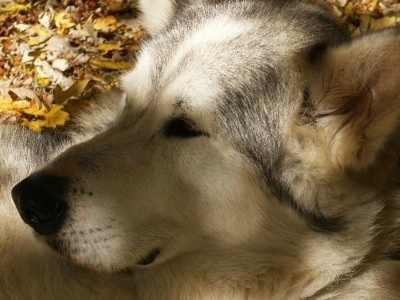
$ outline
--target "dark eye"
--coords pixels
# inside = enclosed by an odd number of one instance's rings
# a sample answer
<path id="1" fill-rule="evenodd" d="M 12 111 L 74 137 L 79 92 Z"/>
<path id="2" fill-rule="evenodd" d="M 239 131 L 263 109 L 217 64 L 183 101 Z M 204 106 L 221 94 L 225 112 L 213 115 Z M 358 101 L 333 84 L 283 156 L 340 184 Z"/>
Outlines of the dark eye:
<path id="1" fill-rule="evenodd" d="M 208 136 L 208 134 L 197 129 L 195 123 L 192 121 L 186 118 L 180 117 L 182 118 L 177 118 L 173 119 L 168 122 L 166 127 L 165 134 L 168 137 L 189 138 L 191 138 L 201 136 Z"/>

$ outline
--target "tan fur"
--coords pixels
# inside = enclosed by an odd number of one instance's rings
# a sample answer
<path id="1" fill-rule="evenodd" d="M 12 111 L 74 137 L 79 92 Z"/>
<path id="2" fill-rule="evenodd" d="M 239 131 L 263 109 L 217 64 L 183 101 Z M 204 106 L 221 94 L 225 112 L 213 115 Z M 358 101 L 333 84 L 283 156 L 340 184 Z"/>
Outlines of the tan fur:
<path id="1" fill-rule="evenodd" d="M 125 74 L 121 80 L 124 92 L 118 99 L 126 105 L 113 111 L 111 125 L 58 155 L 13 188 L 14 201 L 22 218 L 42 235 L 38 243 L 45 242 L 68 261 L 103 274 L 130 270 L 136 299 L 302 299 L 399 299 L 400 207 L 398 150 L 399 146 L 399 54 L 391 48 L 400 44 L 400 36 L 396 28 L 350 41 L 334 22 L 317 9 L 300 1 L 171 1 L 154 4 L 154 11 L 142 0 L 144 26 L 147 18 L 153 37 L 145 42 L 134 69 Z M 39 224 L 28 211 L 51 210 L 55 201 L 65 208 Z M 35 202 L 27 196 L 27 191 L 45 195 Z M 73 278 L 91 279 L 84 270 Z M 109 286 L 101 284 L 96 290 L 115 288 L 111 281 Z M 154 23 L 154 15 L 162 18 Z"/>
<path id="2" fill-rule="evenodd" d="M 55 133 L 44 135 L 28 131 L 27 129 L 13 125 L 0 125 L 1 152 L 0 159 L 0 300 L 22 300 L 26 299 L 41 300 L 118 299 L 123 300 L 132 299 L 135 294 L 135 290 L 127 275 L 118 274 L 104 274 L 88 270 L 77 266 L 53 251 L 36 237 L 29 226 L 22 222 L 14 205 L 10 193 L 12 186 L 32 171 L 38 164 L 42 164 L 50 156 L 54 156 L 73 143 L 86 139 L 99 129 L 94 129 L 94 120 L 97 119 L 97 126 L 101 127 L 116 114 L 118 101 L 113 97 L 109 96 L 110 101 L 102 101 L 98 107 L 90 112 L 80 110 L 74 114 L 74 125 L 62 129 L 62 131 L 71 131 L 73 141 L 47 143 L 49 139 L 57 140 Z M 34 153 L 36 149 L 44 149 L 37 158 Z M 91 125 L 87 123 L 90 118 Z M 110 103 L 114 98 L 114 104 Z"/>

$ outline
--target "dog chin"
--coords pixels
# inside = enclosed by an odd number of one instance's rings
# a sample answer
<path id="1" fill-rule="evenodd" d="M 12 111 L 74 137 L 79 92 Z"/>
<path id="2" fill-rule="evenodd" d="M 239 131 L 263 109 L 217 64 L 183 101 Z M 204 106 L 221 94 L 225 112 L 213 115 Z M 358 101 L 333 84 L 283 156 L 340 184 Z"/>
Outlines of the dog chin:
<path id="1" fill-rule="evenodd" d="M 161 248 L 153 248 L 144 255 L 141 255 L 133 264 L 125 266 L 111 266 L 109 265 L 107 266 L 98 261 L 94 263 L 91 263 L 90 260 L 81 253 L 77 249 L 73 249 L 68 242 L 56 237 L 46 237 L 38 236 L 38 238 L 45 242 L 50 248 L 62 256 L 74 263 L 80 266 L 97 271 L 108 273 L 114 273 L 129 274 L 133 273 L 135 269 L 139 269 L 148 268 L 158 264 L 157 260 L 161 253 Z"/>
<path id="2" fill-rule="evenodd" d="M 70 259 L 71 257 L 69 248 L 65 242 L 57 238 L 53 237 L 42 237 L 39 239 L 41 239 L 53 250 L 62 256 L 67 258 Z"/>

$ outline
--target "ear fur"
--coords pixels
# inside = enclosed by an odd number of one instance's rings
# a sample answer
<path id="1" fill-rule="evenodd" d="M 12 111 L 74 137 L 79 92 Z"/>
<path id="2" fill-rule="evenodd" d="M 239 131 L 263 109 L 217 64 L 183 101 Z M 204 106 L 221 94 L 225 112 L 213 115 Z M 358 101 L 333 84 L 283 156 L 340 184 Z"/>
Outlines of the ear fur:
<path id="1" fill-rule="evenodd" d="M 153 35 L 159 32 L 169 25 L 175 14 L 177 7 L 177 2 L 174 0 L 138 0 L 138 7 L 141 13 L 138 19 L 140 25 L 141 25 L 152 35 Z"/>
<path id="2" fill-rule="evenodd" d="M 328 49 L 321 59 L 317 62 L 317 69 L 314 73 L 311 85 L 310 93 L 313 109 L 312 118 L 317 128 L 322 129 L 331 162 L 335 161 L 343 168 L 361 171 L 377 162 L 377 158 L 395 138 L 400 126 L 400 51 L 400 29 L 391 29 L 360 37 L 349 43 Z"/>

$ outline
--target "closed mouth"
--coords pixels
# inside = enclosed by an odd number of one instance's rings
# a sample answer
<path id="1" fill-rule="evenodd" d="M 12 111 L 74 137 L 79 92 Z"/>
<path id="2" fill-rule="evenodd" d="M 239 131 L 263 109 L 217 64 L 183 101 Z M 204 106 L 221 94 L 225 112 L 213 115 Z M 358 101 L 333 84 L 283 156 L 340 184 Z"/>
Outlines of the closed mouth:
<path id="1" fill-rule="evenodd" d="M 143 266 L 147 266 L 153 263 L 157 257 L 161 252 L 162 251 L 158 248 L 154 248 L 146 257 L 141 258 L 137 263 L 138 265 Z"/>

